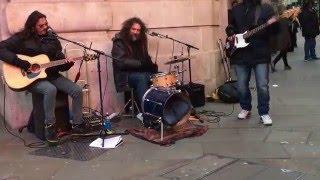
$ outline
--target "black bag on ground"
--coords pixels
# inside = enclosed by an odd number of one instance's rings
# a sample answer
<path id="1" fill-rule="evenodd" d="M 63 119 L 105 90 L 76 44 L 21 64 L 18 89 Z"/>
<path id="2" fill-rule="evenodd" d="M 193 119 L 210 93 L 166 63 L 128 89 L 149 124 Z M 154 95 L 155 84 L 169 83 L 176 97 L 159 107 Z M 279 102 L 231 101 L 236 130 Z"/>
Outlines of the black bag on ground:
<path id="1" fill-rule="evenodd" d="M 239 101 L 239 97 L 237 87 L 237 81 L 231 80 L 233 81 L 229 81 L 222 85 L 218 88 L 218 95 L 220 100 L 227 103 L 238 103 Z"/>

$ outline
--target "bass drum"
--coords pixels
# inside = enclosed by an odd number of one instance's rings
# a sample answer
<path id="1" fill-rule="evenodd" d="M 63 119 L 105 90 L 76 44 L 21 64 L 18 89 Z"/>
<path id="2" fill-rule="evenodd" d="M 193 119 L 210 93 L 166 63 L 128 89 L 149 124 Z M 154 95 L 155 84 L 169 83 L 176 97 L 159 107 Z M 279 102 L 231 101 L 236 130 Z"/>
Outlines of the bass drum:
<path id="1" fill-rule="evenodd" d="M 161 89 L 155 88 L 151 88 L 147 90 L 147 91 L 144 95 L 142 100 L 142 104 L 141 106 L 144 114 L 155 117 L 156 119 L 161 118 L 163 123 L 166 125 L 172 126 L 179 122 L 183 117 L 189 113 L 192 107 L 191 103 L 187 96 L 186 96 L 179 91 L 175 90 Z"/>

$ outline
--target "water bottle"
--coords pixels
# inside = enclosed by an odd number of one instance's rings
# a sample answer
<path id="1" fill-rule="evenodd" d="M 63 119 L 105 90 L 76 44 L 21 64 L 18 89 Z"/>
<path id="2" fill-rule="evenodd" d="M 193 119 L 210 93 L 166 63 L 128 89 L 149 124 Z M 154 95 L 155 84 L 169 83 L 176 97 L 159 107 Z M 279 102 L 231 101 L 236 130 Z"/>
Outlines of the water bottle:
<path id="1" fill-rule="evenodd" d="M 111 130 L 112 126 L 111 128 L 111 123 L 109 119 L 107 118 L 105 118 L 103 122 L 103 129 L 106 130 Z"/>
<path id="2" fill-rule="evenodd" d="M 119 114 L 115 113 L 112 113 L 112 114 L 106 116 L 103 122 L 103 129 L 106 130 L 111 131 L 112 129 L 111 123 L 110 120 Z"/>

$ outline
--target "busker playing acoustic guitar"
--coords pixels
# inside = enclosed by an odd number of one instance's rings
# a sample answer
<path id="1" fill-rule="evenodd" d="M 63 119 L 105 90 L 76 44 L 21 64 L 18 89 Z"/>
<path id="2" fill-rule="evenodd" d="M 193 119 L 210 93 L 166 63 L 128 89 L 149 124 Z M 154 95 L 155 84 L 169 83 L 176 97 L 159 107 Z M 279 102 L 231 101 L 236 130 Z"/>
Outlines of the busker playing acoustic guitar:
<path id="1" fill-rule="evenodd" d="M 48 57 L 52 61 L 66 58 L 63 54 L 61 45 L 58 39 L 48 33 L 48 23 L 45 15 L 37 11 L 33 11 L 28 17 L 24 25 L 24 29 L 10 37 L 9 39 L 0 42 L 0 59 L 8 64 L 21 68 L 22 71 L 27 73 L 31 71 L 29 61 L 21 60 L 28 56 L 36 56 L 42 54 L 42 57 Z M 40 81 L 36 81 L 27 88 L 28 91 L 42 94 L 44 98 L 43 99 L 45 118 L 44 120 L 45 124 L 45 135 L 47 142 L 54 146 L 59 140 L 55 128 L 55 124 L 56 120 L 54 111 L 55 107 L 56 96 L 57 90 L 63 91 L 72 97 L 72 118 L 71 122 L 72 126 L 72 133 L 86 133 L 86 128 L 82 116 L 82 106 L 83 102 L 82 95 L 82 89 L 76 84 L 70 80 L 59 74 L 59 72 L 68 70 L 73 66 L 74 62 L 69 62 L 71 59 L 65 59 L 66 62 L 61 65 L 46 69 L 47 76 L 48 77 Z M 27 55 L 25 56 L 17 55 L 17 54 Z"/>
<path id="2" fill-rule="evenodd" d="M 261 120 L 264 125 L 268 126 L 272 125 L 272 120 L 269 114 L 269 99 L 270 101 L 268 82 L 269 84 L 269 64 L 271 60 L 271 54 L 268 42 L 269 36 L 277 31 L 277 26 L 272 22 L 276 22 L 275 14 L 271 6 L 267 4 L 261 4 L 261 0 L 242 0 L 244 1 L 231 9 L 231 22 L 226 29 L 226 33 L 230 37 L 236 34 L 245 32 L 252 28 L 266 23 L 270 25 L 254 35 L 247 39 L 250 43 L 248 46 L 239 49 L 231 57 L 231 63 L 234 64 L 238 82 L 238 89 L 241 111 L 238 115 L 238 119 L 245 119 L 249 117 L 252 108 L 251 99 L 252 99 L 249 84 L 251 76 L 251 71 L 254 70 L 256 82 L 258 101 L 258 111 Z"/>

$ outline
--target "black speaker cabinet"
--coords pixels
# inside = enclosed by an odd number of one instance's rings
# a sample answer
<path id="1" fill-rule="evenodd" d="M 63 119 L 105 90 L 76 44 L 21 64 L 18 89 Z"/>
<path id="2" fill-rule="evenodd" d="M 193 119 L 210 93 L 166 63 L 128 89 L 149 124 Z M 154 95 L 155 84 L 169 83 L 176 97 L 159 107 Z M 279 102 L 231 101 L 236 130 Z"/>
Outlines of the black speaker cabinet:
<path id="1" fill-rule="evenodd" d="M 29 121 L 28 128 L 29 132 L 33 132 L 36 136 L 37 137 L 42 140 L 45 140 L 44 127 L 45 127 L 44 122 L 45 118 L 43 106 L 43 95 L 41 94 L 36 93 L 32 93 L 32 98 L 33 108 L 31 116 Z M 62 131 L 68 131 L 71 129 L 71 125 L 69 122 L 69 112 L 68 95 L 60 91 L 57 92 L 56 101 L 55 112 L 56 120 L 56 124 L 57 130 Z"/>
<path id="2" fill-rule="evenodd" d="M 180 89 L 183 91 L 185 90 L 188 94 L 191 102 L 194 108 L 195 107 L 200 107 L 205 105 L 205 96 L 204 87 L 206 87 L 202 84 L 192 83 L 188 83 L 190 84 L 183 85 L 177 88 Z"/>

